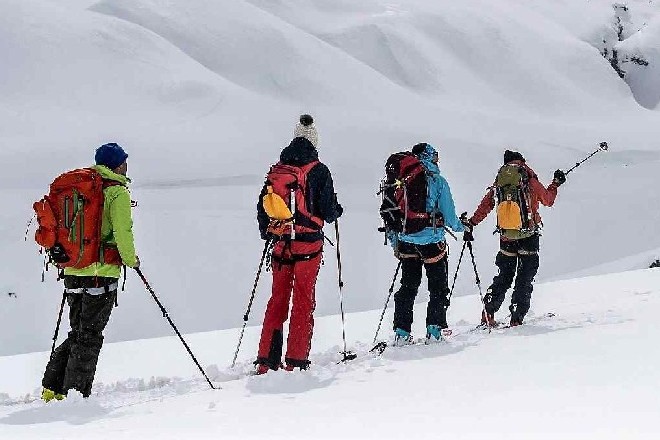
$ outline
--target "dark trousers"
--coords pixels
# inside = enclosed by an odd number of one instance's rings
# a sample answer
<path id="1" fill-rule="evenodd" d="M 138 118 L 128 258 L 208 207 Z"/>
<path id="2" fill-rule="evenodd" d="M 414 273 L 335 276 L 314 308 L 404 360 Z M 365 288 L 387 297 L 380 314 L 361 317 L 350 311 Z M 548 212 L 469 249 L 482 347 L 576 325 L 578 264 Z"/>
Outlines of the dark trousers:
<path id="1" fill-rule="evenodd" d="M 493 282 L 485 294 L 485 307 L 488 314 L 493 314 L 499 310 L 505 298 L 506 293 L 516 278 L 510 306 L 511 321 L 522 322 L 529 309 L 533 287 L 533 281 L 539 267 L 539 235 L 534 235 L 530 237 L 518 240 L 501 241 L 501 248 L 496 257 L 496 265 L 500 272 L 494 277 Z"/>
<path id="2" fill-rule="evenodd" d="M 448 261 L 445 243 L 437 243 L 426 245 L 415 245 L 401 241 L 398 248 L 402 264 L 402 272 L 401 287 L 394 295 L 395 307 L 393 329 L 399 328 L 410 333 L 413 320 L 413 312 L 414 302 L 420 286 L 422 277 L 422 267 L 425 268 L 428 281 L 428 287 L 430 298 L 427 308 L 426 325 L 437 325 L 443 328 L 447 328 L 446 311 L 449 305 L 448 297 L 450 290 L 448 286 Z"/>
<path id="3" fill-rule="evenodd" d="M 90 395 L 100 352 L 104 339 L 102 333 L 108 322 L 114 305 L 117 293 L 116 289 L 99 295 L 92 295 L 88 293 L 74 293 L 66 294 L 69 307 L 69 319 L 71 328 L 65 341 L 55 349 L 46 367 L 42 382 L 43 387 L 60 394 L 67 394 L 68 390 L 73 389 L 78 390 L 85 398 Z M 67 277 L 65 279 L 65 287 L 71 288 L 88 287 L 101 287 L 117 281 L 113 279 L 94 277 Z"/>

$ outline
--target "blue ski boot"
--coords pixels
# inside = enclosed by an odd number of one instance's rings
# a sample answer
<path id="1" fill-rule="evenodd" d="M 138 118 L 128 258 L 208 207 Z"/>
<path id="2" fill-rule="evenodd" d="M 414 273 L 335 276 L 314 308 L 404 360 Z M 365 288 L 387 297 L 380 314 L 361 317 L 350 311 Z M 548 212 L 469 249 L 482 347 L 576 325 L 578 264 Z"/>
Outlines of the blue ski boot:
<path id="1" fill-rule="evenodd" d="M 398 347 L 413 344 L 413 339 L 410 332 L 404 330 L 396 327 L 395 332 L 394 343 L 393 345 Z"/>
<path id="2" fill-rule="evenodd" d="M 428 325 L 427 328 L 426 340 L 426 344 L 434 343 L 438 342 L 445 341 L 450 337 L 452 333 L 451 329 L 447 328 L 442 329 L 439 325 Z"/>

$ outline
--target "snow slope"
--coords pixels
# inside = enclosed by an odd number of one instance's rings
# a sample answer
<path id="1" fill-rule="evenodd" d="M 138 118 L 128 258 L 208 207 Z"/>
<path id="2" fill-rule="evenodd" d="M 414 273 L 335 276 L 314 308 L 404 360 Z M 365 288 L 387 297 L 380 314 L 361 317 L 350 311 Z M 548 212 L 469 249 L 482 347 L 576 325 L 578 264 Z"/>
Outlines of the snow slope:
<path id="1" fill-rule="evenodd" d="M 0 437 L 15 439 L 46 438 L 50 439 L 195 438 L 389 438 L 449 438 L 470 439 L 512 436 L 528 439 L 585 438 L 614 439 L 654 439 L 659 433 L 655 418 L 660 409 L 657 340 L 660 335 L 656 323 L 660 300 L 660 270 L 647 270 L 536 285 L 531 315 L 523 327 L 486 333 L 469 333 L 478 317 L 480 305 L 476 294 L 454 299 L 449 320 L 456 334 L 449 343 L 387 350 L 380 359 L 368 353 L 380 310 L 347 315 L 349 347 L 358 351 L 359 357 L 347 365 L 337 365 L 340 340 L 339 317 L 329 316 L 318 320 L 313 346 L 313 368 L 306 372 L 278 372 L 259 377 L 243 378 L 256 349 L 259 328 L 249 327 L 236 371 L 227 370 L 239 329 L 188 335 L 191 347 L 210 373 L 221 390 L 209 391 L 175 337 L 109 344 L 103 348 L 93 396 L 85 402 L 75 398 L 57 404 L 25 403 L 34 397 L 47 352 L 0 358 Z M 424 305 L 419 303 L 413 330 L 422 334 Z M 533 318 L 549 311 L 557 313 L 554 318 Z M 388 328 L 392 311 L 388 311 L 384 328 Z"/>
<path id="2" fill-rule="evenodd" d="M 460 2 L 297 0 L 216 2 L 207 0 L 172 1 L 0 0 L 0 58 L 12 61 L 0 71 L 0 207 L 0 240 L 0 272 L 0 355 L 47 350 L 62 287 L 50 275 L 40 284 L 40 261 L 30 240 L 23 237 L 32 202 L 41 196 L 54 176 L 67 169 L 90 164 L 95 146 L 117 140 L 128 148 L 135 198 L 141 204 L 134 212 L 139 252 L 147 275 L 185 332 L 232 328 L 240 325 L 262 245 L 255 234 L 254 205 L 266 169 L 290 139 L 297 114 L 308 111 L 316 116 L 321 137 L 320 155 L 333 171 L 341 202 L 347 208 L 341 229 L 348 311 L 380 308 L 395 265 L 389 249 L 382 246 L 375 194 L 387 154 L 426 140 L 441 148 L 441 168 L 451 184 L 459 210 L 473 211 L 493 177 L 505 147 L 520 148 L 546 184 L 556 168 L 567 168 L 606 139 L 612 147 L 570 175 L 553 210 L 543 210 L 545 224 L 540 279 L 558 278 L 660 247 L 656 226 L 660 220 L 660 194 L 655 189 L 660 165 L 660 113 L 639 106 L 627 84 L 619 79 L 596 47 L 602 33 L 611 32 L 612 7 L 609 1 L 464 1 Z M 109 342 L 167 335 L 169 331 L 137 278 L 132 275 L 106 336 Z M 330 248 L 318 287 L 318 315 L 334 314 L 337 309 L 334 262 Z M 485 284 L 493 274 L 492 260 L 497 248 L 491 217 L 478 229 L 476 246 Z M 250 323 L 260 322 L 269 291 L 269 276 L 260 286 Z M 657 4 L 638 1 L 644 20 L 658 18 Z M 456 296 L 472 291 L 469 279 L 459 281 Z M 644 47 L 657 47 L 650 33 Z M 455 269 L 457 248 L 453 245 L 451 265 Z"/>

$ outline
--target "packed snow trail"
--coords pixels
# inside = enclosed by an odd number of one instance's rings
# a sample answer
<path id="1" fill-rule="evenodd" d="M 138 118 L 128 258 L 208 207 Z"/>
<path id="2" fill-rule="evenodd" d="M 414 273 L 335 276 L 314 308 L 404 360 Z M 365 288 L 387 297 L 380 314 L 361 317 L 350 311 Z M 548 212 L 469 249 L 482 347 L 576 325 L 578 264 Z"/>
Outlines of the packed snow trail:
<path id="1" fill-rule="evenodd" d="M 16 379 L 11 384 L 3 381 L 5 400 L 0 407 L 0 438 L 173 438 L 263 438 L 265 433 L 274 438 L 399 438 L 413 435 L 419 438 L 436 438 L 441 433 L 454 439 L 514 435 L 524 438 L 613 438 L 652 439 L 659 433 L 654 420 L 660 406 L 656 383 L 660 383 L 656 345 L 660 332 L 656 323 L 660 300 L 660 270 L 645 270 L 537 285 L 528 325 L 490 333 L 470 331 L 478 321 L 480 306 L 477 295 L 455 298 L 448 317 L 457 335 L 449 342 L 388 350 L 379 357 L 368 354 L 380 310 L 347 315 L 349 347 L 359 353 L 355 361 L 338 365 L 341 338 L 338 316 L 319 318 L 313 348 L 313 368 L 305 372 L 277 372 L 246 378 L 256 349 L 259 328 L 248 328 L 240 365 L 233 370 L 217 365 L 228 365 L 238 329 L 186 336 L 201 360 L 217 362 L 206 369 L 222 390 L 212 391 L 194 371 L 175 337 L 110 344 L 103 349 L 93 396 L 85 402 L 75 396 L 60 403 L 46 405 L 41 402 L 21 403 L 19 396 L 36 392 L 47 352 L 0 358 L 0 374 Z M 424 304 L 419 303 L 413 331 L 423 332 Z M 534 311 L 541 315 L 551 309 L 557 316 L 534 322 Z M 388 309 L 386 324 L 392 319 Z"/>

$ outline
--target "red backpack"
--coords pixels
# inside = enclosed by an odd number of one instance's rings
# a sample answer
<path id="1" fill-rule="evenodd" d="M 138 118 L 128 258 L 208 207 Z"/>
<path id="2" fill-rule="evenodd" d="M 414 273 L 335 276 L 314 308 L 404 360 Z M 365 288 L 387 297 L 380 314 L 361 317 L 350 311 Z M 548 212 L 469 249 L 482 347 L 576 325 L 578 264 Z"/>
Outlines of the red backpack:
<path id="1" fill-rule="evenodd" d="M 307 188 L 307 175 L 320 161 L 314 161 L 301 167 L 279 163 L 272 166 L 266 177 L 266 185 L 267 191 L 262 200 L 264 208 L 271 219 L 269 231 L 278 235 L 291 235 L 291 239 L 295 239 L 297 234 L 304 234 L 317 233 L 322 230 L 324 223 L 323 219 L 312 214 L 309 210 Z M 276 206 L 281 207 L 281 202 L 274 203 L 275 198 L 281 198 L 287 209 L 272 209 Z M 282 218 L 288 216 L 290 218 Z"/>
<path id="2" fill-rule="evenodd" d="M 50 193 L 40 200 L 34 203 L 33 207 L 36 213 L 38 228 L 35 235 L 35 241 L 46 250 L 52 262 L 60 268 L 72 268 L 81 269 L 98 262 L 109 264 L 121 265 L 121 259 L 116 248 L 102 246 L 101 237 L 101 226 L 104 203 L 104 189 L 121 183 L 104 179 L 98 172 L 92 169 L 87 168 L 70 171 L 57 177 L 50 186 Z"/>
<path id="3" fill-rule="evenodd" d="M 431 225 L 432 217 L 426 210 L 427 190 L 428 186 L 425 167 L 416 155 L 410 152 L 393 153 L 388 159 L 385 166 L 386 176 L 382 183 L 380 192 L 382 199 L 380 213 L 385 225 L 386 230 L 408 234 L 419 232 Z M 435 225 L 442 226 L 443 222 L 439 218 Z"/>

